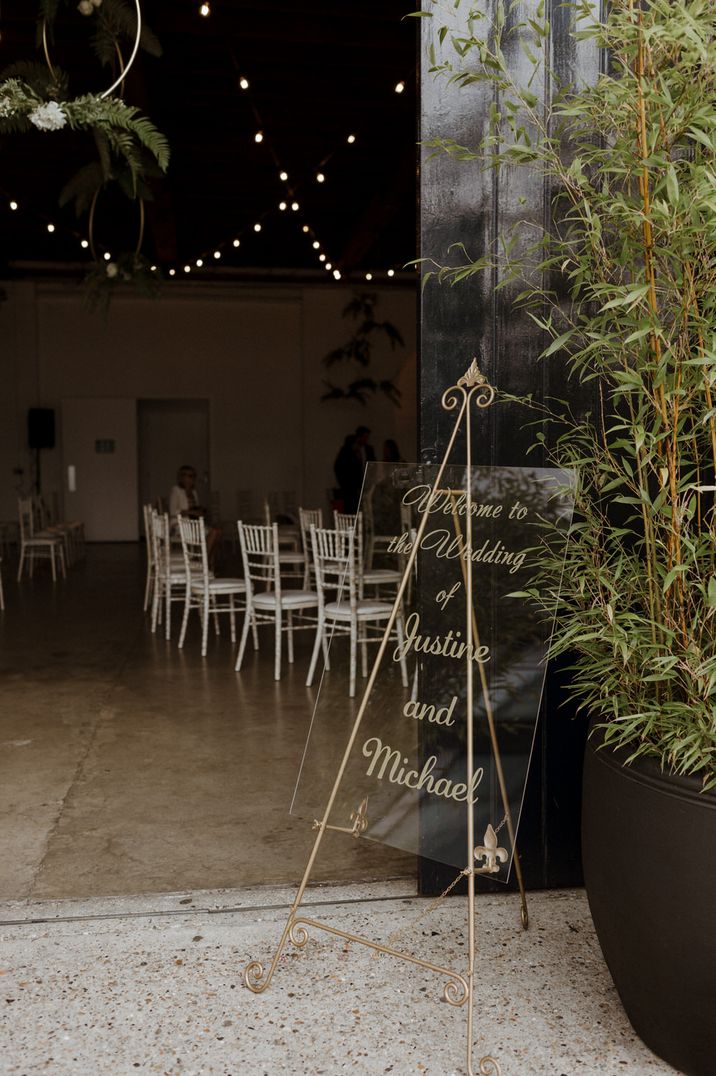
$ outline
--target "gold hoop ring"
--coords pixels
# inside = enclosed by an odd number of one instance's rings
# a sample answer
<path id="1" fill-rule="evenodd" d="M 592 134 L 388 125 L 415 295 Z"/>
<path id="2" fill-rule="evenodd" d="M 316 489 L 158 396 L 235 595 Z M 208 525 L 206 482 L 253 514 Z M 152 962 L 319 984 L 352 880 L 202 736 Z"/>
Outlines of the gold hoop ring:
<path id="1" fill-rule="evenodd" d="M 101 99 L 108 97 L 119 86 L 121 98 L 125 79 L 136 58 L 139 48 L 142 26 L 140 0 L 135 0 L 137 26 L 134 44 L 128 63 L 124 65 L 121 52 L 117 43 L 115 41 L 115 48 L 119 59 L 120 73 L 118 77 L 109 88 L 99 95 Z M 47 20 L 43 18 L 42 27 L 42 42 L 45 59 L 52 78 L 56 78 L 56 73 L 50 58 L 47 37 Z"/>

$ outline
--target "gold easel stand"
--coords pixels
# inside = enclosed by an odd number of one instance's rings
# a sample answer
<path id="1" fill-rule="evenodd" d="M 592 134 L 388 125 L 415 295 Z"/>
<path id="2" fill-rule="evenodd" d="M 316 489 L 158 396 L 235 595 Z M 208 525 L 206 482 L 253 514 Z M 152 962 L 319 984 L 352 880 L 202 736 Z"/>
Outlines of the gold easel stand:
<path id="1" fill-rule="evenodd" d="M 489 1054 L 479 1059 L 477 1074 L 473 1068 L 474 977 L 476 949 L 475 940 L 475 879 L 478 874 L 495 874 L 508 857 L 507 851 L 498 846 L 497 831 L 489 824 L 481 846 L 476 846 L 472 803 L 467 806 L 467 865 L 443 896 L 447 894 L 463 875 L 468 880 L 468 966 L 465 975 L 432 963 L 403 951 L 298 915 L 298 912 L 326 829 L 336 829 L 328 821 L 352 751 L 428 521 L 429 513 L 423 512 L 390 617 L 387 623 L 322 820 L 318 823 L 315 843 L 268 972 L 258 960 L 248 964 L 244 973 L 244 984 L 255 993 L 262 993 L 270 984 L 287 940 L 300 949 L 308 943 L 308 928 L 322 930 L 348 941 L 365 945 L 380 953 L 391 955 L 434 972 L 444 978 L 443 999 L 457 1008 L 467 1003 L 467 1076 L 502 1076 L 498 1062 Z M 469 550 L 472 546 L 472 472 L 471 405 L 484 410 L 493 402 L 495 394 L 474 359 L 466 374 L 444 393 L 441 406 L 448 411 L 459 409 L 450 440 L 431 491 L 431 498 L 438 490 L 459 430 L 464 422 L 466 435 L 465 533 L 462 537 L 456 509 L 453 514 L 457 535 Z M 479 641 L 473 606 L 473 566 L 471 557 L 461 558 L 466 592 L 466 623 L 467 787 L 472 787 L 474 771 L 473 744 L 474 664 L 470 656 Z M 514 854 L 514 864 L 520 892 L 522 926 L 527 930 L 528 918 L 526 897 L 486 676 L 483 665 L 479 664 L 479 677 L 506 824 Z M 359 838 L 367 826 L 365 800 L 352 817 L 353 826 L 344 830 Z"/>

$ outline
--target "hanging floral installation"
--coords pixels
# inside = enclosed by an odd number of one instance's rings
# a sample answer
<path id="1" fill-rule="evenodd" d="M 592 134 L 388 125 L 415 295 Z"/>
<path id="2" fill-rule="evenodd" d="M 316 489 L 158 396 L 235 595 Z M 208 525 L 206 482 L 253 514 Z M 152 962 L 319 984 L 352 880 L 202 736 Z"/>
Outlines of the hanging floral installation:
<path id="1" fill-rule="evenodd" d="M 73 201 L 78 217 L 89 210 L 88 244 L 94 263 L 87 277 L 89 305 L 106 307 L 112 293 L 119 284 L 134 283 L 147 294 L 156 289 L 157 281 L 141 251 L 144 228 L 144 201 L 152 196 L 146 178 L 166 171 L 170 156 L 167 140 L 140 110 L 122 100 L 125 79 L 140 47 L 157 56 L 162 49 L 152 32 L 142 22 L 139 0 L 132 6 L 125 0 L 81 0 L 78 9 L 80 16 L 93 18 L 90 44 L 101 65 L 113 68 L 114 80 L 106 91 L 70 97 L 68 75 L 51 61 L 49 47 L 61 0 L 42 0 L 39 11 L 38 39 L 43 48 L 45 63 L 19 62 L 5 69 L 0 77 L 0 133 L 22 133 L 35 129 L 48 134 L 62 130 L 87 131 L 92 137 L 97 155 L 74 175 L 61 191 L 60 205 Z M 134 250 L 120 253 L 114 260 L 99 256 L 94 241 L 94 212 L 99 194 L 113 183 L 129 198 L 140 203 L 139 239 Z M 130 59 L 125 63 L 121 46 L 131 43 Z"/>

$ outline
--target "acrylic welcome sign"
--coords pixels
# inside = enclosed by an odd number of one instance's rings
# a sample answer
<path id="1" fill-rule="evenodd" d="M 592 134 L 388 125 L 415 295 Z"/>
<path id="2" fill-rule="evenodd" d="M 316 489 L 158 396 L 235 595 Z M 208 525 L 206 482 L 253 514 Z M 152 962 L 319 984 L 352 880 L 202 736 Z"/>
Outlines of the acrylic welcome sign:
<path id="1" fill-rule="evenodd" d="M 572 475 L 555 469 L 470 467 L 459 466 L 383 465 L 368 466 L 361 507 L 366 557 L 374 568 L 399 569 L 404 578 L 402 598 L 389 635 L 378 625 L 364 665 L 367 676 L 359 680 L 356 700 L 348 700 L 347 639 L 335 638 L 330 645 L 330 670 L 324 670 L 291 810 L 320 820 L 337 774 L 328 826 L 465 869 L 468 810 L 472 810 L 479 855 L 491 866 L 493 879 L 508 880 L 542 693 L 551 621 L 524 593 L 540 557 L 554 558 L 569 526 L 573 509 Z M 383 585 L 382 594 L 365 582 L 363 598 L 393 604 L 397 586 Z M 472 729 L 467 714 L 469 696 L 472 700 Z M 471 766 L 468 762 L 468 740 L 472 740 Z"/>

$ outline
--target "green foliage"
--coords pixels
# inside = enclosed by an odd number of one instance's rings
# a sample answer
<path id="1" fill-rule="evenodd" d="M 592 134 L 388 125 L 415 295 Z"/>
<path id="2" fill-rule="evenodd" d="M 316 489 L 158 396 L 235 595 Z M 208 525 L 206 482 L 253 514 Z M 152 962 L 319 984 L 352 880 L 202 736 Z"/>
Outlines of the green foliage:
<path id="1" fill-rule="evenodd" d="M 136 292 L 149 298 L 156 298 L 159 293 L 160 281 L 156 272 L 152 272 L 149 262 L 140 254 L 133 252 L 123 252 L 110 262 L 102 261 L 95 264 L 85 278 L 87 306 L 91 312 L 99 311 L 106 319 L 112 297 L 117 291 L 132 287 Z"/>
<path id="2" fill-rule="evenodd" d="M 390 344 L 391 350 L 405 345 L 398 329 L 390 321 L 376 321 L 375 307 L 378 300 L 375 294 L 362 293 L 354 295 L 342 312 L 343 318 L 351 318 L 359 323 L 344 345 L 331 351 L 324 357 L 323 362 L 327 367 L 340 363 L 354 363 L 364 368 L 369 365 L 376 336 L 383 336 Z M 364 405 L 367 401 L 368 395 L 383 392 L 395 405 L 399 406 L 400 391 L 392 380 L 377 381 L 367 376 L 359 376 L 343 388 L 324 378 L 327 389 L 321 400 L 354 399 Z"/>
<path id="3" fill-rule="evenodd" d="M 612 0 L 605 22 L 596 21 L 592 2 L 571 4 L 574 38 L 602 48 L 609 66 L 593 86 L 558 86 L 556 72 L 548 70 L 548 26 L 544 15 L 519 23 L 521 5 L 498 3 L 493 24 L 472 9 L 459 21 L 452 10 L 438 31 L 431 58 L 434 73 L 464 87 L 483 81 L 492 88 L 494 104 L 481 143 L 468 148 L 446 140 L 431 147 L 479 169 L 525 168 L 553 190 L 553 223 L 527 219 L 477 261 L 460 249 L 450 265 L 435 264 L 428 272 L 451 284 L 499 265 L 501 280 L 521 288 L 518 300 L 547 339 L 543 358 L 561 357 L 576 380 L 594 385 L 598 406 L 593 415 L 575 416 L 562 406 L 547 404 L 539 419 L 554 433 L 548 453 L 554 463 L 578 473 L 577 512 L 560 591 L 560 562 L 547 556 L 534 583 L 533 595 L 558 617 L 551 653 L 574 655 L 571 690 L 581 707 L 603 720 L 607 742 L 657 757 L 665 768 L 702 777 L 705 788 L 716 786 L 716 107 L 716 7 L 711 0 Z M 548 110 L 541 88 L 547 76 L 558 89 Z M 522 41 L 521 78 L 515 77 L 515 37 Z"/>

